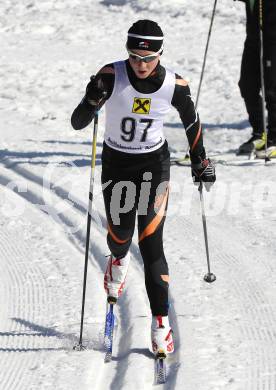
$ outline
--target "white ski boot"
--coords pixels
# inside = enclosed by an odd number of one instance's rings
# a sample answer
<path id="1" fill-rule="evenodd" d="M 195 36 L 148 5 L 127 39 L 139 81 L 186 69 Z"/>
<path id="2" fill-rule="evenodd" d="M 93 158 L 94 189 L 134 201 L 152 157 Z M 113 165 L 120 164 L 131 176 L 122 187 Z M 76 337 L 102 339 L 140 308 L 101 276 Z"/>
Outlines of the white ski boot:
<path id="1" fill-rule="evenodd" d="M 172 334 L 172 330 L 169 324 L 168 316 L 153 316 L 152 319 L 151 331 L 152 349 L 153 353 L 158 357 L 165 358 L 169 354 L 174 352 L 174 344 Z"/>
<path id="2" fill-rule="evenodd" d="M 125 284 L 125 280 L 130 260 L 130 256 L 128 252 L 125 257 L 121 258 L 116 258 L 112 255 L 110 255 L 105 273 L 104 278 L 104 287 L 107 293 L 108 297 L 112 297 L 116 300 L 121 296 Z"/>

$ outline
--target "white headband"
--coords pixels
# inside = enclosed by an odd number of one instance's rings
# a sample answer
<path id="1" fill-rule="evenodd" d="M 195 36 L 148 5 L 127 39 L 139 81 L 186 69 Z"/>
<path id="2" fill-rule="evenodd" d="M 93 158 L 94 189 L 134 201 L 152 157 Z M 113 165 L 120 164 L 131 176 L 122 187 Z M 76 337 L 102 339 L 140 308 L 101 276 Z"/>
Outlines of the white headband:
<path id="1" fill-rule="evenodd" d="M 129 38 L 130 37 L 142 39 L 157 40 L 163 40 L 163 37 L 151 36 L 145 36 L 129 33 L 128 34 Z"/>

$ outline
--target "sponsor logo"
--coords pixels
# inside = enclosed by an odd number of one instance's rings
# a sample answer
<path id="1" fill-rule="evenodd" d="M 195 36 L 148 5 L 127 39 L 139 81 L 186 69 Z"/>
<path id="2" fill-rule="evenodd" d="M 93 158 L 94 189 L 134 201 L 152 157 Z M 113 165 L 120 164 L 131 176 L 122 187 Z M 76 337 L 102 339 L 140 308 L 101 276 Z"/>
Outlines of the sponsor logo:
<path id="1" fill-rule="evenodd" d="M 149 114 L 150 110 L 151 103 L 151 99 L 147 98 L 139 98 L 135 97 L 134 100 L 132 110 L 133 113 L 140 114 Z"/>

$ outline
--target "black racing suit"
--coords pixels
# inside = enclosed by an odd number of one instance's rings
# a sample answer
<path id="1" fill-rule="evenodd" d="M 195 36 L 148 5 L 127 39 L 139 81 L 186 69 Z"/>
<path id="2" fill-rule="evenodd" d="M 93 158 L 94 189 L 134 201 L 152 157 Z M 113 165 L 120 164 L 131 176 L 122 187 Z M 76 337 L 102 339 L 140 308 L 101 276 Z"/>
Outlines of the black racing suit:
<path id="1" fill-rule="evenodd" d="M 103 194 L 108 226 L 107 242 L 111 252 L 114 256 L 119 258 L 125 256 L 130 246 L 135 226 L 136 213 L 138 215 L 139 248 L 144 262 L 145 283 L 153 316 L 160 315 L 164 316 L 168 315 L 168 282 L 162 275 L 168 276 L 168 267 L 163 248 L 163 229 L 168 199 L 170 172 L 170 156 L 167 141 L 165 144 L 157 150 L 151 152 L 139 154 L 127 153 L 112 149 L 104 143 L 102 155 L 102 174 Z M 189 141 L 191 160 L 196 163 L 205 158 L 200 122 L 191 99 L 189 87 L 176 85 L 171 104 L 178 110 L 184 126 L 187 130 L 187 136 Z M 166 71 L 159 63 L 153 73 L 146 79 L 140 79 L 136 77 L 128 61 L 125 62 L 130 82 L 135 89 L 142 93 L 153 93 L 160 88 L 164 80 Z M 80 129 L 88 125 L 94 117 L 94 109 L 84 98 L 74 111 L 71 118 L 72 126 L 76 129 Z M 106 99 L 110 98 L 114 85 L 115 74 L 103 74 L 102 79 L 108 92 Z M 131 207 L 119 214 L 119 222 L 114 215 L 116 203 L 120 210 L 124 210 L 124 206 L 131 195 L 134 201 Z M 106 187 L 104 184 L 112 181 Z M 114 67 L 111 63 L 107 67 Z M 176 74 L 176 79 L 181 77 Z"/>
<path id="2" fill-rule="evenodd" d="M 246 37 L 242 59 L 239 85 L 241 94 L 244 99 L 246 107 L 249 117 L 249 121 L 253 129 L 253 134 L 259 134 L 264 131 L 262 121 L 262 102 L 260 92 L 261 88 L 260 65 L 260 51 L 259 8 L 259 0 L 255 0 L 253 10 L 250 0 L 245 0 L 246 6 Z M 263 33 L 264 55 L 264 66 L 265 94 L 266 106 L 268 114 L 268 141 L 276 142 L 276 0 L 263 0 Z"/>

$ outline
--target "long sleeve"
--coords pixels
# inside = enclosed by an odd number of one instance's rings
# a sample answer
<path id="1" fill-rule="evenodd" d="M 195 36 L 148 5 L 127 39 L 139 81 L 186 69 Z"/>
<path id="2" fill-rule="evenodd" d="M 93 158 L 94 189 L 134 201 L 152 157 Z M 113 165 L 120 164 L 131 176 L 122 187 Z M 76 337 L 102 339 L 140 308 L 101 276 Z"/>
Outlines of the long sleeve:
<path id="1" fill-rule="evenodd" d="M 195 108 L 194 103 L 191 97 L 190 89 L 188 85 L 183 86 L 183 85 L 176 84 L 174 94 L 172 100 L 172 105 L 176 108 L 179 113 L 182 122 L 185 129 L 190 148 L 190 153 L 191 161 L 195 163 L 199 162 L 206 157 L 203 142 L 202 129 L 199 116 Z"/>
<path id="2" fill-rule="evenodd" d="M 84 97 L 80 103 L 75 109 L 72 114 L 71 119 L 71 123 L 72 127 L 76 130 L 80 130 L 84 128 L 90 124 L 93 119 L 95 115 L 95 105 L 94 107 L 89 104 Z"/>
<path id="3" fill-rule="evenodd" d="M 104 104 L 106 100 L 108 100 L 111 95 L 113 90 L 115 77 L 114 74 L 109 74 L 103 73 L 98 76 L 99 78 L 100 76 L 107 92 L 107 96 L 101 103 L 98 107 L 92 105 L 88 102 L 86 98 L 86 93 L 82 100 L 72 113 L 71 119 L 71 123 L 72 127 L 76 130 L 80 130 L 84 128 L 89 125 L 94 118 L 96 109 L 101 108 Z M 112 65 L 105 65 L 110 67 Z"/>

